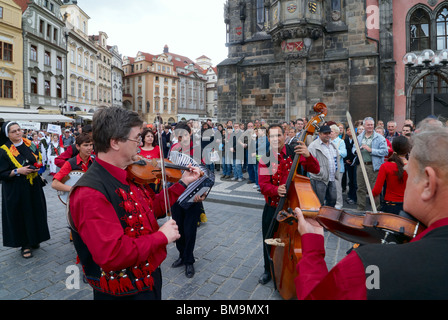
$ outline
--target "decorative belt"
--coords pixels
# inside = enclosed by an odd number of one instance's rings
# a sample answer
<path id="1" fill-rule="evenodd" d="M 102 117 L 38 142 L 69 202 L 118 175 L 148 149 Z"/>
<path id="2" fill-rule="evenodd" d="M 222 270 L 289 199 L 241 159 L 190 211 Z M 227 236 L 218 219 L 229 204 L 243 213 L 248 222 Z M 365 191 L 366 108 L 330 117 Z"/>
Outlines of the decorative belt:
<path id="1" fill-rule="evenodd" d="M 370 162 L 364 162 L 365 165 L 371 165 L 374 163 Z"/>

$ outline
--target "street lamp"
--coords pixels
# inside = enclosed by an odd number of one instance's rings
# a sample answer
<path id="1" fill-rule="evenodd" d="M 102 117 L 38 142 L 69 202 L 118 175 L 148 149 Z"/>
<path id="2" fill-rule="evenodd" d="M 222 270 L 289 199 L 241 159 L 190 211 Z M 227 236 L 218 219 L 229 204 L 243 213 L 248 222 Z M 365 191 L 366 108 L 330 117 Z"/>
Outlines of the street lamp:
<path id="1" fill-rule="evenodd" d="M 435 84 L 434 74 L 441 69 L 446 67 L 448 63 L 448 49 L 441 50 L 437 53 L 429 49 L 427 49 L 422 51 L 420 55 L 417 56 L 416 54 L 412 52 L 406 53 L 403 58 L 403 62 L 406 67 L 410 69 L 415 69 L 421 72 L 424 70 L 429 70 L 430 75 L 431 93 L 431 115 L 434 115 L 434 82 Z"/>

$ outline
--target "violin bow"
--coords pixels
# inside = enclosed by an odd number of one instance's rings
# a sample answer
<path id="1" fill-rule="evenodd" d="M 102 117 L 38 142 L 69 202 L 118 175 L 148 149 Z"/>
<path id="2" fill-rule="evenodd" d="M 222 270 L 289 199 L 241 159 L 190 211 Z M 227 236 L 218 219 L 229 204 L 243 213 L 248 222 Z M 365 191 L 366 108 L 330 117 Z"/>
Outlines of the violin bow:
<path id="1" fill-rule="evenodd" d="M 162 181 L 162 191 L 164 194 L 164 201 L 166 213 L 168 220 L 172 220 L 172 215 L 170 203 L 170 199 L 168 189 L 166 173 L 164 158 L 162 143 L 162 138 L 161 133 L 162 123 L 161 118 L 162 117 L 158 116 L 156 118 L 156 122 L 157 132 L 159 144 L 159 153 L 161 161 L 160 162 Z"/>
<path id="2" fill-rule="evenodd" d="M 363 159 L 357 136 L 352 122 L 352 118 L 348 110 L 346 113 L 348 123 L 351 131 L 354 136 L 353 140 L 357 151 L 357 155 L 360 161 L 360 163 L 362 171 L 366 186 L 367 186 L 368 193 L 372 208 L 373 213 L 377 213 L 377 209 L 370 184 Z"/>

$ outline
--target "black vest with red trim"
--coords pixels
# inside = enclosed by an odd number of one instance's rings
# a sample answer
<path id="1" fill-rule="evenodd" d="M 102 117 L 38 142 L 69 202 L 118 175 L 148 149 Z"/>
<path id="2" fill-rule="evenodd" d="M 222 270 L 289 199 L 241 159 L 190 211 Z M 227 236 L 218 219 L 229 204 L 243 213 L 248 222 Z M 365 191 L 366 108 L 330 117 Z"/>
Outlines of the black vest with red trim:
<path id="1" fill-rule="evenodd" d="M 143 291 L 152 290 L 154 282 L 151 274 L 155 269 L 148 260 L 142 264 L 125 269 L 106 273 L 95 263 L 90 252 L 73 225 L 71 225 L 73 240 L 75 248 L 77 252 L 80 263 L 82 264 L 84 273 L 88 282 L 95 290 L 116 296 L 123 296 L 136 294 Z M 130 226 L 128 223 L 132 214 L 130 209 L 135 201 L 131 198 L 129 185 L 125 185 L 116 179 L 104 168 L 95 161 L 89 168 L 88 173 L 84 174 L 76 184 L 74 188 L 79 187 L 89 187 L 101 192 L 112 205 L 126 234 L 130 236 L 139 237 L 138 227 L 135 222 L 137 216 L 134 210 L 134 225 Z M 132 230 L 132 233 L 127 231 Z"/>
<path id="2" fill-rule="evenodd" d="M 72 171 L 78 170 L 76 171 L 82 171 L 82 166 L 77 163 L 77 156 L 75 156 L 66 161 L 69 162 L 70 166 Z M 91 156 L 92 161 L 89 161 L 88 166 L 90 168 L 94 161 L 94 156 Z"/>
<path id="3" fill-rule="evenodd" d="M 355 250 L 365 267 L 366 273 L 367 298 L 382 300 L 425 300 L 448 299 L 448 226 L 443 226 L 431 231 L 418 241 L 406 244 L 370 245 L 361 247 Z"/>

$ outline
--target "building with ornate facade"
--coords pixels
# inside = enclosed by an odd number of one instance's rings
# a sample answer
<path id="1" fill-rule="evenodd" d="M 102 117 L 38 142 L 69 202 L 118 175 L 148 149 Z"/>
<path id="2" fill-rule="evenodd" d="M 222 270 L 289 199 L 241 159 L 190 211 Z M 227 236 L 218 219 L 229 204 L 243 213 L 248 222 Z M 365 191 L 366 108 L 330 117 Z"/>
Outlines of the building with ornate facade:
<path id="1" fill-rule="evenodd" d="M 98 104 L 102 106 L 108 107 L 112 106 L 112 58 L 113 56 L 111 51 L 109 51 L 107 42 L 108 38 L 107 33 L 100 31 L 98 35 L 93 35 L 89 36 L 90 40 L 94 43 L 98 51 L 97 58 L 97 86 L 98 90 L 97 92 Z"/>
<path id="2" fill-rule="evenodd" d="M 191 119 L 202 120 L 206 120 L 207 116 L 207 109 L 206 90 L 207 78 L 204 73 L 204 70 L 196 63 L 187 57 L 169 52 L 169 47 L 165 44 L 164 52 L 172 62 L 179 78 L 178 87 L 178 96 L 177 94 L 178 104 L 177 108 L 178 114 L 178 120 L 187 120 Z"/>
<path id="3" fill-rule="evenodd" d="M 5 107 L 20 108 L 24 108 L 23 99 L 23 48 L 22 25 L 22 8 L 11 0 L 0 0 L 0 106 Z"/>
<path id="4" fill-rule="evenodd" d="M 124 85 L 123 104 L 125 108 L 138 112 L 146 122 L 151 123 L 155 122 L 155 118 L 160 115 L 164 122 L 172 123 L 177 121 L 177 89 L 178 77 L 173 64 L 165 54 L 155 56 L 150 53 L 139 52 L 135 58 L 128 57 L 124 57 L 123 65 L 124 75 Z"/>
<path id="5" fill-rule="evenodd" d="M 124 73 L 122 67 L 123 63 L 122 56 L 119 52 L 118 48 L 115 44 L 114 46 L 107 46 L 112 55 L 111 78 L 112 83 L 111 84 L 112 95 L 111 99 L 112 106 L 117 107 L 123 107 L 123 83 Z"/>
<path id="6" fill-rule="evenodd" d="M 207 80 L 206 85 L 206 106 L 207 118 L 211 118 L 213 122 L 216 122 L 217 110 L 217 74 L 218 76 L 217 68 L 213 66 L 211 59 L 204 55 L 196 59 L 196 63 L 204 70 L 204 74 Z"/>
<path id="7" fill-rule="evenodd" d="M 310 117 L 314 115 L 313 106 L 319 102 L 325 103 L 328 109 L 327 120 L 346 121 L 345 113 L 349 110 L 355 120 L 369 116 L 385 121 L 394 120 L 401 124 L 408 118 L 418 121 L 431 113 L 428 101 L 432 99 L 436 115 L 447 116 L 446 81 L 445 68 L 431 69 L 429 60 L 426 69 L 407 69 L 402 60 L 407 51 L 419 54 L 425 49 L 431 49 L 438 53 L 447 47 L 447 2 L 438 0 L 398 0 L 390 1 L 368 0 L 364 1 L 350 0 L 319 1 L 315 0 L 228 0 L 225 5 L 224 14 L 227 31 L 228 58 L 218 65 L 218 121 L 267 119 L 268 123 L 293 120 L 300 117 Z M 428 100 L 429 91 L 435 96 Z"/>
<path id="8" fill-rule="evenodd" d="M 152 123 L 159 114 L 165 123 L 171 123 L 191 119 L 203 119 L 207 118 L 206 105 L 206 78 L 202 69 L 189 58 L 176 54 L 170 53 L 166 45 L 163 54 L 155 55 L 139 52 L 136 57 L 124 57 L 123 62 L 124 77 L 123 104 L 125 108 L 139 112 L 148 123 Z"/>
<path id="9" fill-rule="evenodd" d="M 58 0 L 36 0 L 32 1 L 17 1 L 22 7 L 23 13 L 22 18 L 23 36 L 23 61 L 24 95 L 24 105 L 26 109 L 37 109 L 58 113 L 64 104 L 66 99 L 66 79 L 67 75 L 66 60 L 66 49 L 65 26 L 61 11 L 62 2 Z"/>
<path id="10" fill-rule="evenodd" d="M 68 75 L 67 80 L 68 84 L 67 93 L 67 99 L 65 112 L 70 114 L 79 113 L 77 114 L 93 113 L 97 106 L 98 89 L 97 74 L 97 58 L 98 50 L 94 44 L 88 37 L 89 16 L 78 6 L 76 1 L 64 1 L 64 5 L 61 8 L 66 24 L 66 34 L 68 41 L 67 48 L 68 60 L 67 64 L 68 68 Z"/>

